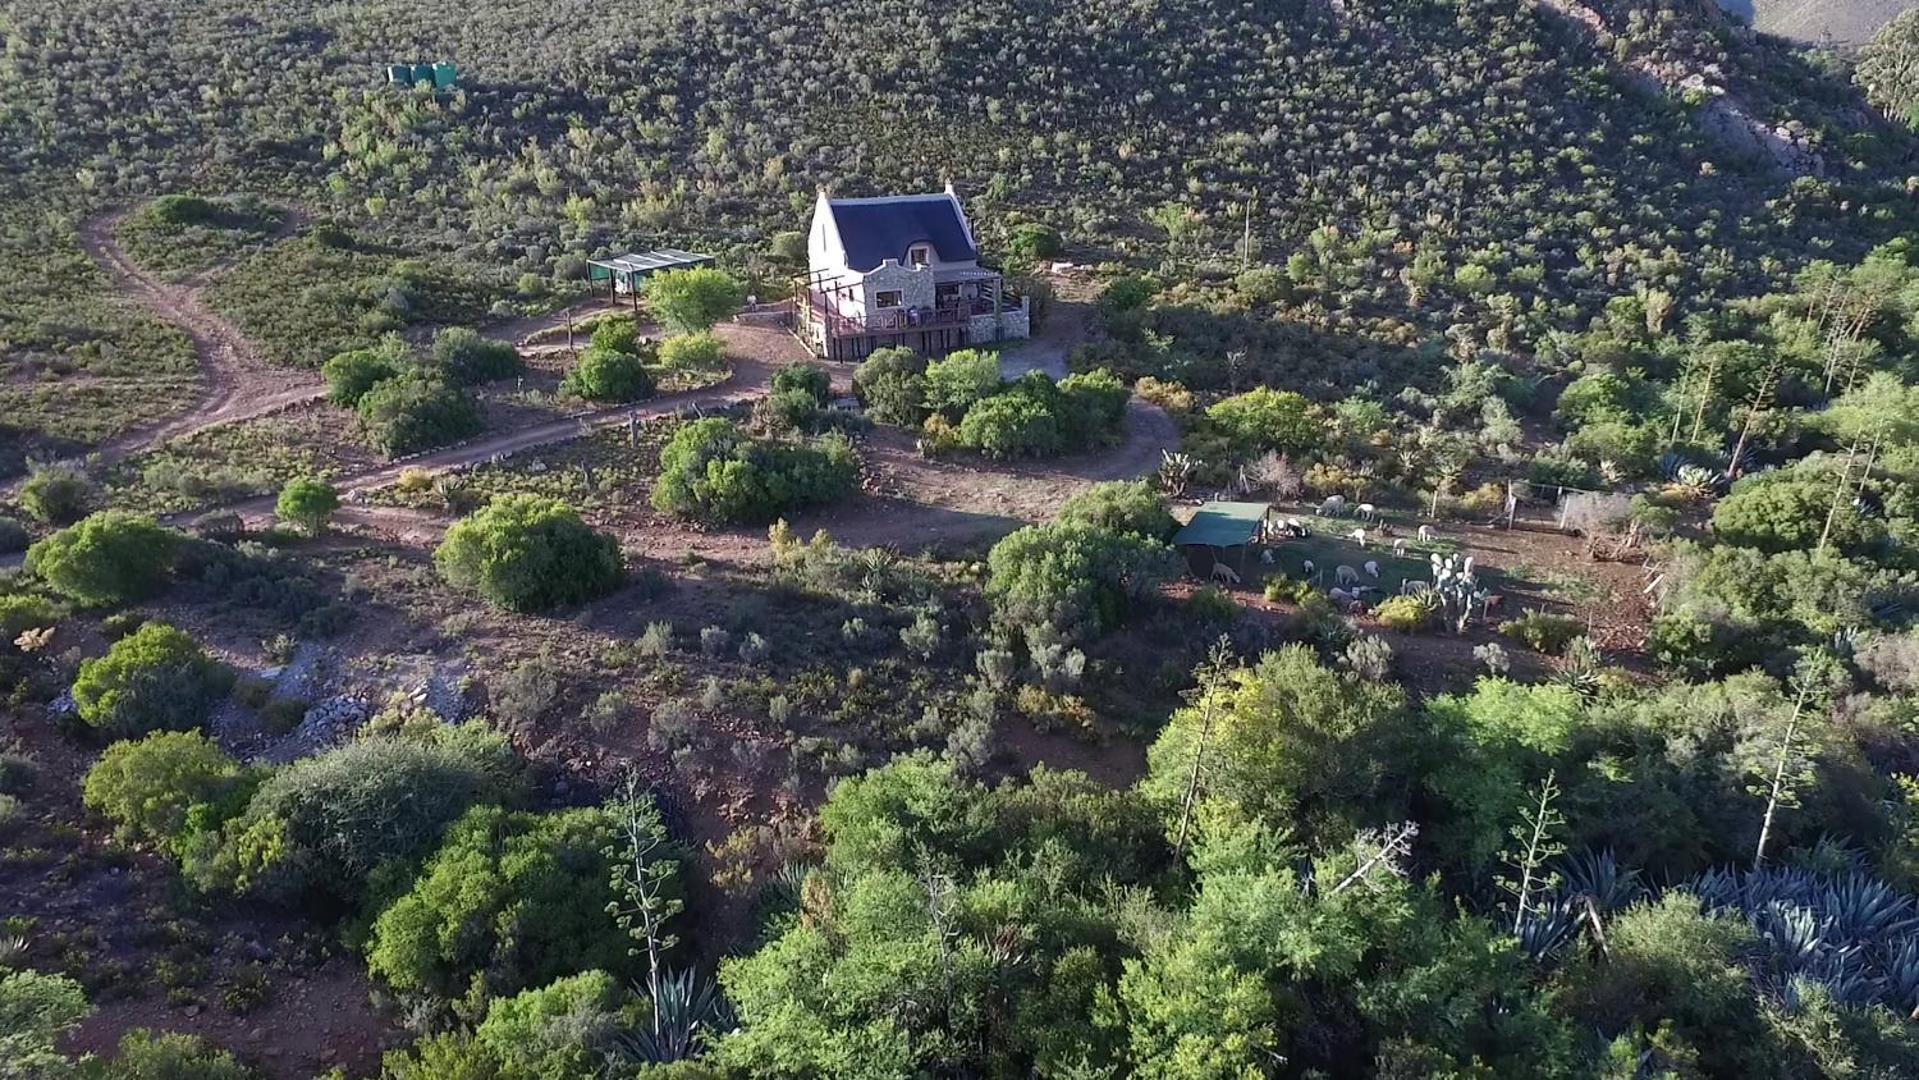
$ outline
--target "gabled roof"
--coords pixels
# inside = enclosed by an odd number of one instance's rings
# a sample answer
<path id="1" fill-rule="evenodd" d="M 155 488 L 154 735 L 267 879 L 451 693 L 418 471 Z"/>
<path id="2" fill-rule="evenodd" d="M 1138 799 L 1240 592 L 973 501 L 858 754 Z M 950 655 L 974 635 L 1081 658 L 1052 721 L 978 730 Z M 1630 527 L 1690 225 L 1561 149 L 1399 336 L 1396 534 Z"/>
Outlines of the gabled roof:
<path id="1" fill-rule="evenodd" d="M 647 274 L 654 271 L 687 267 L 713 262 L 714 256 L 675 249 L 657 249 L 644 252 L 623 254 L 602 259 L 589 260 L 589 266 L 618 272 Z"/>
<path id="2" fill-rule="evenodd" d="M 937 194 L 827 200 L 850 269 L 866 272 L 890 258 L 906 263 L 909 248 L 916 243 L 930 243 L 940 262 L 966 262 L 978 257 L 957 198 L 949 192 Z"/>
<path id="3" fill-rule="evenodd" d="M 1174 546 L 1236 547 L 1250 542 L 1257 536 L 1260 525 L 1270 511 L 1270 504 L 1246 502 L 1209 502 L 1198 509 L 1194 516 L 1173 538 Z"/>

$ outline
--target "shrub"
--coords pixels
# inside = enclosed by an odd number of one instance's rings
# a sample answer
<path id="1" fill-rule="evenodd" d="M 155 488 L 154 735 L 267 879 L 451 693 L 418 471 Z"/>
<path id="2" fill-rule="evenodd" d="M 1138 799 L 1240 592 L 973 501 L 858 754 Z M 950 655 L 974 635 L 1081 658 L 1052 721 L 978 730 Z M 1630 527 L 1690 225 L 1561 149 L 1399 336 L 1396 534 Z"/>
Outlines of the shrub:
<path id="1" fill-rule="evenodd" d="M 768 521 L 789 510 L 836 501 L 853 491 L 858 479 L 859 461 L 851 446 L 844 438 L 831 434 L 806 447 L 751 439 L 733 422 L 715 418 L 682 425 L 662 451 L 659 476 L 652 493 L 652 505 L 664 512 L 716 524 Z"/>
<path id="2" fill-rule="evenodd" d="M 1069 497 L 1059 510 L 1058 520 L 1062 522 L 1078 522 L 1120 533 L 1130 533 L 1153 540 L 1166 541 L 1178 530 L 1178 523 L 1166 507 L 1164 499 L 1152 483 L 1145 481 L 1109 481 L 1095 484 Z"/>
<path id="3" fill-rule="evenodd" d="M 642 356 L 637 353 L 602 347 L 596 343 L 588 348 L 561 382 L 563 391 L 585 400 L 602 403 L 625 403 L 644 400 L 655 394 L 655 384 Z"/>
<path id="4" fill-rule="evenodd" d="M 1058 390 L 1063 397 L 1062 432 L 1069 449 L 1117 442 L 1124 423 L 1125 411 L 1130 392 L 1117 376 L 1104 368 L 1070 375 L 1058 383 Z"/>
<path id="5" fill-rule="evenodd" d="M 30 545 L 31 537 L 26 527 L 17 520 L 11 517 L 0 515 L 0 555 L 22 552 Z"/>
<path id="6" fill-rule="evenodd" d="M 97 1065 L 84 1076 L 101 1080 L 255 1080 L 257 1074 L 242 1064 L 229 1052 L 196 1035 L 135 1029 L 122 1036 L 112 1060 Z"/>
<path id="7" fill-rule="evenodd" d="M 296 526 L 312 536 L 317 536 L 325 530 L 328 521 L 339 505 L 338 493 L 331 484 L 321 479 L 310 477 L 290 479 L 283 487 L 276 502 L 276 517 Z"/>
<path id="8" fill-rule="evenodd" d="M 1177 560 L 1171 548 L 1157 541 L 1074 522 L 1024 527 L 998 542 L 989 553 L 987 595 L 1000 619 L 1016 627 L 1050 625 L 1068 633 L 1098 634 L 1119 624 L 1140 600 L 1156 591 L 1159 585 L 1177 573 Z"/>
<path id="9" fill-rule="evenodd" d="M 57 625 L 60 614 L 54 604 L 43 597 L 24 594 L 0 595 L 0 656 L 16 648 L 16 639 L 26 630 L 37 630 Z"/>
<path id="10" fill-rule="evenodd" d="M 120 511 L 102 511 L 43 539 L 29 549 L 25 565 L 60 594 L 80 604 L 97 607 L 129 602 L 151 596 L 165 581 L 177 554 L 180 535 L 147 517 Z"/>
<path id="11" fill-rule="evenodd" d="M 991 457 L 1002 458 L 1046 456 L 1060 452 L 1066 444 L 1059 417 L 1054 409 L 1036 393 L 1014 390 L 981 401 L 968 410 L 958 427 L 961 444 Z"/>
<path id="12" fill-rule="evenodd" d="M 1270 450 L 1301 451 L 1317 447 L 1321 440 L 1321 424 L 1313 417 L 1309 401 L 1298 393 L 1261 387 L 1217 402 L 1206 410 L 1207 420 L 1228 439 L 1239 453 L 1248 455 Z"/>
<path id="13" fill-rule="evenodd" d="M 1438 601 L 1430 594 L 1391 596 L 1381 602 L 1374 610 L 1374 616 L 1383 625 L 1392 630 L 1403 633 L 1412 633 L 1429 625 L 1438 612 Z"/>
<path id="14" fill-rule="evenodd" d="M 231 684 L 230 672 L 186 634 L 164 623 L 149 623 L 113 644 L 104 656 L 82 661 L 72 692 L 78 714 L 86 724 L 120 738 L 134 737 L 155 730 L 184 730 L 200 726 L 215 703 L 226 694 Z"/>
<path id="15" fill-rule="evenodd" d="M 613 897 L 607 853 L 617 843 L 613 818 L 597 807 L 546 813 L 511 812 L 495 806 L 475 806 L 453 823 L 413 886 L 376 917 L 367 945 L 368 969 L 396 990 L 448 999 L 466 996 L 469 1002 L 505 995 L 589 968 L 624 968 L 629 941 L 605 911 Z"/>
<path id="16" fill-rule="evenodd" d="M 513 377 L 524 372 L 525 366 L 518 351 L 511 343 L 485 338 L 473 329 L 465 327 L 448 327 L 438 332 L 433 340 L 432 357 L 435 365 L 453 381 L 462 384 L 473 384 Z"/>
<path id="17" fill-rule="evenodd" d="M 435 847 L 444 828 L 475 804 L 510 802 L 517 794 L 517 759 L 504 737 L 477 722 L 439 727 L 419 737 L 367 737 L 297 761 L 262 782 L 241 814 L 223 825 L 217 847 L 196 848 L 186 859 L 189 876 L 203 887 L 219 887 L 286 900 L 320 894 L 347 901 L 359 899 L 376 869 L 404 870 Z"/>
<path id="18" fill-rule="evenodd" d="M 999 391 L 1002 387 L 997 356 L 972 349 L 960 349 L 928 364 L 925 371 L 924 406 L 957 420 L 977 403 Z"/>
<path id="19" fill-rule="evenodd" d="M 1041 223 L 1027 222 L 1014 227 L 1007 242 L 1007 250 L 1014 255 L 1030 260 L 1052 259 L 1058 256 L 1062 249 L 1062 241 L 1058 230 Z"/>
<path id="20" fill-rule="evenodd" d="M 523 494 L 497 497 L 485 508 L 453 525 L 434 556 L 441 575 L 453 586 L 476 591 L 498 606 L 517 612 L 541 611 L 595 597 L 612 589 L 621 578 L 621 560 L 617 540 L 586 525 L 575 510 L 556 500 Z"/>
<path id="21" fill-rule="evenodd" d="M 29 476 L 19 489 L 18 501 L 28 514 L 44 524 L 63 525 L 77 520 L 84 515 L 93 495 L 92 485 L 81 471 L 68 465 L 35 463 L 30 466 Z"/>
<path id="22" fill-rule="evenodd" d="M 436 376 L 416 369 L 378 382 L 357 401 L 356 409 L 363 425 L 377 446 L 390 456 L 406 455 L 451 444 L 481 432 L 485 424 L 479 405 L 466 392 Z"/>
<path id="23" fill-rule="evenodd" d="M 321 373 L 325 381 L 329 402 L 340 407 L 354 408 L 375 385 L 399 375 L 409 367 L 402 346 L 354 350 L 334 355 L 321 366 Z"/>
<path id="24" fill-rule="evenodd" d="M 123 837 L 156 843 L 178 854 L 184 850 L 190 833 L 216 827 L 241 809 L 251 791 L 252 773 L 199 732 L 162 731 L 110 744 L 87 774 L 82 788 L 85 806 L 114 822 Z"/>
<path id="25" fill-rule="evenodd" d="M 1111 280 L 1103 287 L 1099 300 L 1100 307 L 1111 312 L 1128 312 L 1143 308 L 1160 289 L 1160 283 L 1154 278 L 1138 275 L 1124 275 Z"/>
<path id="26" fill-rule="evenodd" d="M 854 389 L 872 419 L 880 423 L 908 426 L 919 423 L 924 410 L 926 360 L 904 346 L 875 349 L 856 369 L 853 378 Z"/>
<path id="27" fill-rule="evenodd" d="M 693 333 L 706 330 L 722 319 L 736 313 L 744 303 L 746 292 L 744 284 L 726 272 L 709 266 L 654 273 L 645 279 L 642 288 L 648 310 L 667 328 L 676 333 Z"/>
<path id="28" fill-rule="evenodd" d="M 1724 542 L 1771 553 L 1816 547 L 1824 534 L 1832 547 L 1854 553 L 1881 539 L 1885 533 L 1884 522 L 1862 515 L 1849 496 L 1834 500 L 1834 481 L 1803 478 L 1779 471 L 1743 477 L 1714 508 L 1712 518 L 1714 535 Z"/>
<path id="29" fill-rule="evenodd" d="M 831 376 L 827 371 L 806 362 L 795 361 L 782 366 L 772 376 L 770 388 L 773 394 L 802 393 L 810 397 L 816 405 L 825 405 L 831 396 Z"/>
<path id="30" fill-rule="evenodd" d="M 658 345 L 658 357 L 660 365 L 670 371 L 709 371 L 718 369 L 723 366 L 724 348 L 721 339 L 709 330 L 669 337 Z"/>
<path id="31" fill-rule="evenodd" d="M 1557 615 L 1535 609 L 1524 612 L 1516 618 L 1501 623 L 1498 628 L 1500 633 L 1516 640 L 1537 651 L 1551 655 L 1559 655 L 1570 642 L 1584 632 L 1584 625 L 1577 619 L 1569 616 Z"/>

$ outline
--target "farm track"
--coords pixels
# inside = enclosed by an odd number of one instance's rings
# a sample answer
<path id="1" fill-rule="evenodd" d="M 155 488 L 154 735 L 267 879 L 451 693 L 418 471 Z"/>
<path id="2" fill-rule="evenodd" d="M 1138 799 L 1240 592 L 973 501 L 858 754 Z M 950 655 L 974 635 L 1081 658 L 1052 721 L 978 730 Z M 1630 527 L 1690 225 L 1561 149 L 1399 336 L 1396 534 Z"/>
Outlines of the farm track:
<path id="1" fill-rule="evenodd" d="M 114 211 L 89 218 L 80 229 L 81 247 L 104 271 L 117 290 L 188 335 L 196 354 L 203 384 L 197 401 L 184 411 L 123 433 L 100 445 L 90 456 L 98 465 L 113 465 L 158 444 L 212 427 L 239 422 L 321 399 L 325 391 L 317 374 L 273 367 L 244 332 L 205 303 L 202 293 L 206 283 L 233 263 L 230 257 L 180 283 L 170 283 L 144 269 L 120 247 L 113 234 L 125 211 Z M 297 228 L 302 216 L 291 208 L 271 240 L 283 238 Z"/>

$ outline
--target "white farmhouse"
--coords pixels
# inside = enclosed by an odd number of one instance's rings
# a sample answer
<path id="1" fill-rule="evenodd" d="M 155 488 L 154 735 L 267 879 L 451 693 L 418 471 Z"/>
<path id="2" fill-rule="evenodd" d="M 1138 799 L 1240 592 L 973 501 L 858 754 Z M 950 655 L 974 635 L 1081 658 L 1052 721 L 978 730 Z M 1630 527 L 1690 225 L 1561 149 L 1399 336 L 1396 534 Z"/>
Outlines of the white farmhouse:
<path id="1" fill-rule="evenodd" d="M 1031 328 L 1028 298 L 1008 293 L 999 272 L 979 266 L 977 247 L 960 202 L 949 182 L 944 193 L 833 200 L 821 190 L 809 234 L 809 270 L 796 304 L 801 332 L 818 354 L 830 360 L 855 361 L 882 347 L 904 345 L 926 355 L 937 355 L 968 345 L 1028 337 Z"/>

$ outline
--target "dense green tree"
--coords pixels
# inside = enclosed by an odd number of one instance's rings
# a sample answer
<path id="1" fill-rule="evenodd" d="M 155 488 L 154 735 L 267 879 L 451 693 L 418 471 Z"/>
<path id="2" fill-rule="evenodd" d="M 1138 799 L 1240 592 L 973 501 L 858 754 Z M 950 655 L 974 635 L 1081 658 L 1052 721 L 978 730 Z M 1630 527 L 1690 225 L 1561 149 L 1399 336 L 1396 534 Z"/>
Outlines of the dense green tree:
<path id="1" fill-rule="evenodd" d="M 977 403 L 998 392 L 1002 385 L 997 354 L 970 349 L 960 349 L 930 363 L 926 366 L 924 400 L 927 408 L 945 414 L 950 420 L 958 420 Z"/>
<path id="2" fill-rule="evenodd" d="M 1913 127 L 1919 127 L 1919 13 L 1909 9 L 1888 20 L 1861 49 L 1854 77 L 1872 102 L 1890 117 L 1901 120 Z"/>
<path id="3" fill-rule="evenodd" d="M 652 492 L 653 505 L 664 512 L 712 523 L 765 522 L 791 510 L 834 502 L 852 492 L 858 480 L 859 458 L 846 439 L 833 433 L 805 446 L 754 439 L 730 421 L 714 418 L 683 424 L 661 452 L 659 477 Z"/>
<path id="4" fill-rule="evenodd" d="M 354 408 L 375 385 L 399 375 L 408 368 L 410 361 L 403 344 L 395 342 L 378 348 L 352 350 L 334 355 L 321 366 L 321 372 L 326 384 L 328 401 L 345 408 Z"/>
<path id="5" fill-rule="evenodd" d="M 191 833 L 215 826 L 242 808 L 257 776 L 199 732 L 158 731 L 141 738 L 118 741 L 109 746 L 84 777 L 83 794 L 85 806 L 114 822 L 124 837 L 160 844 L 180 854 Z"/>
<path id="6" fill-rule="evenodd" d="M 276 503 L 276 515 L 280 520 L 296 526 L 311 536 L 317 536 L 324 532 L 333 513 L 339 508 L 338 491 L 327 481 L 314 477 L 299 477 L 287 481 L 280 491 Z"/>
<path id="7" fill-rule="evenodd" d="M 231 673 L 188 635 L 166 624 L 149 622 L 112 645 L 104 656 L 82 661 L 71 692 L 80 720 L 116 738 L 136 737 L 155 730 L 182 730 L 200 727 L 231 685 Z"/>
<path id="8" fill-rule="evenodd" d="M 925 409 L 927 361 L 909 349 L 901 347 L 875 349 L 856 369 L 853 378 L 854 390 L 875 422 L 905 426 L 917 425 Z"/>
<path id="9" fill-rule="evenodd" d="M 658 345 L 659 363 L 668 371 L 717 371 L 724 365 L 724 342 L 710 330 L 680 334 L 667 338 Z"/>
<path id="10" fill-rule="evenodd" d="M 773 373 L 770 390 L 775 394 L 798 392 L 809 396 L 817 406 L 826 404 L 831 394 L 831 376 L 827 371 L 809 363 L 797 361 L 784 365 Z"/>
<path id="11" fill-rule="evenodd" d="M 484 428 L 484 418 L 478 403 L 464 391 L 441 378 L 418 368 L 377 382 L 357 401 L 356 410 L 363 426 L 376 445 L 388 455 L 400 456 L 448 445 L 477 434 Z"/>
<path id="12" fill-rule="evenodd" d="M 994 396 L 979 402 L 967 411 L 959 426 L 960 444 L 994 458 L 1037 457 L 1060 453 L 1066 444 L 1059 413 L 1046 398 L 1028 391 L 1016 390 Z"/>
<path id="13" fill-rule="evenodd" d="M 461 384 L 475 384 L 513 377 L 524 372 L 525 366 L 517 349 L 509 342 L 488 339 L 468 327 L 448 327 L 437 332 L 433 340 L 431 356 L 434 364 L 453 382 Z"/>
<path id="14" fill-rule="evenodd" d="M 575 365 L 569 369 L 562 383 L 562 390 L 582 399 L 603 404 L 619 404 L 645 400 L 655 393 L 656 385 L 643 357 L 637 353 L 593 345 L 586 350 Z"/>
<path id="15" fill-rule="evenodd" d="M 1271 450 L 1300 451 L 1316 447 L 1322 439 L 1321 425 L 1314 417 L 1308 401 L 1301 394 L 1261 387 L 1220 401 L 1209 407 L 1206 414 L 1208 421 L 1224 434 L 1240 453 L 1250 454 Z"/>
<path id="16" fill-rule="evenodd" d="M 1797 472 L 1773 471 L 1744 478 L 1714 507 L 1712 521 L 1715 535 L 1720 541 L 1772 553 L 1819 547 L 1822 537 L 1832 550 L 1856 552 L 1884 537 L 1883 522 L 1862 515 L 1847 491 L 1835 490 L 1840 481 L 1837 475 L 1821 478 Z"/>
<path id="17" fill-rule="evenodd" d="M 1023 627 L 1049 625 L 1068 633 L 1095 636 L 1117 626 L 1136 607 L 1176 573 L 1176 558 L 1170 548 L 1160 541 L 1074 522 L 1024 527 L 998 542 L 989 553 L 987 595 L 998 617 L 1011 625 Z"/>
<path id="18" fill-rule="evenodd" d="M 621 579 L 621 558 L 617 540 L 588 526 L 572 508 L 554 499 L 522 494 L 496 497 L 488 506 L 452 525 L 434 556 L 442 577 L 457 588 L 473 590 L 505 609 L 521 612 L 543 611 L 597 597 L 612 589 Z"/>
<path id="19" fill-rule="evenodd" d="M 626 966 L 626 939 L 605 910 L 613 899 L 606 851 L 614 845 L 612 821 L 603 810 L 579 809 L 544 814 L 507 811 L 497 806 L 478 806 L 453 823 L 411 889 L 377 915 L 367 947 L 369 969 L 399 992 L 476 1002 L 544 984 L 560 976 L 595 968 L 618 970 Z"/>
<path id="20" fill-rule="evenodd" d="M 93 1012 L 81 985 L 68 977 L 30 970 L 0 971 L 0 1076 L 12 1080 L 55 1080 L 76 1075 L 71 1063 L 57 1050 L 57 1043 Z"/>
<path id="21" fill-rule="evenodd" d="M 1119 533 L 1129 533 L 1160 541 L 1169 540 L 1178 528 L 1178 522 L 1167 509 L 1165 500 L 1153 484 L 1146 481 L 1109 481 L 1095 484 L 1069 497 L 1059 508 L 1058 521 L 1082 523 Z"/>
<path id="22" fill-rule="evenodd" d="M 745 302 L 746 288 L 743 283 L 724 271 L 709 266 L 653 273 L 644 280 L 642 290 L 648 311 L 673 333 L 694 333 L 707 330 L 719 321 L 736 313 Z"/>
<path id="23" fill-rule="evenodd" d="M 122 511 L 100 511 L 31 545 L 25 565 L 62 596 L 85 606 L 100 607 L 127 603 L 153 595 L 165 583 L 180 545 L 180 534 L 155 522 L 152 518 Z"/>

